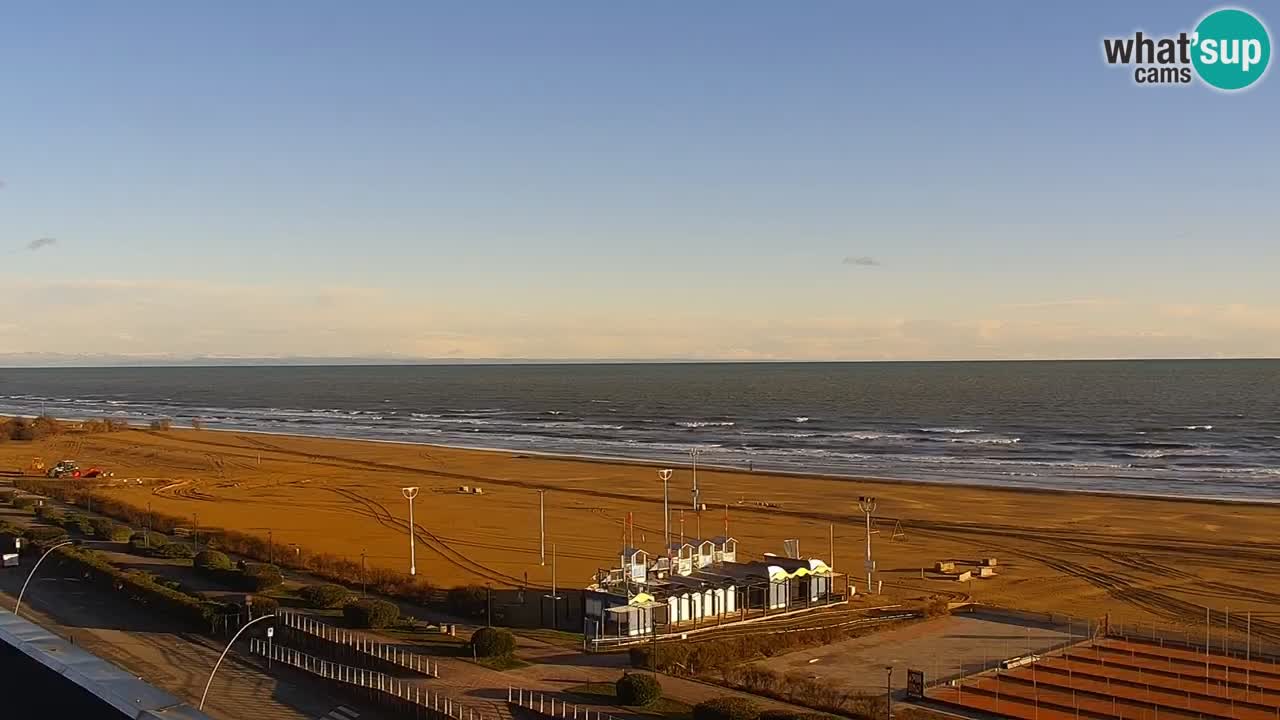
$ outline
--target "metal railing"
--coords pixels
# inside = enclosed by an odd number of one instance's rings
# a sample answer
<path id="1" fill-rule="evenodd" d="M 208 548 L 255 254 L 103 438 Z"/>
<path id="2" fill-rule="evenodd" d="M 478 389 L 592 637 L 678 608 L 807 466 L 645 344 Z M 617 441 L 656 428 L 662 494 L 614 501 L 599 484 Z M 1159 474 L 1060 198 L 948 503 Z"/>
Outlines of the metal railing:
<path id="1" fill-rule="evenodd" d="M 562 718 L 572 720 L 618 720 L 613 716 L 602 712 L 574 704 L 545 693 L 508 686 L 508 703 L 515 706 L 552 718 Z"/>
<path id="2" fill-rule="evenodd" d="M 384 704 L 401 705 L 409 712 L 414 712 L 416 717 L 438 716 L 458 720 L 493 720 L 493 716 L 484 714 L 430 688 L 412 681 L 369 670 L 330 661 L 260 638 L 251 638 L 250 652 L 267 658 L 274 663 L 280 663 L 313 675 L 371 693 Z"/>
<path id="3" fill-rule="evenodd" d="M 392 667 L 403 668 L 428 677 L 440 678 L 439 662 L 427 657 L 411 652 L 400 646 L 378 642 L 365 635 L 323 623 L 310 616 L 285 611 L 277 613 L 277 626 L 305 636 L 302 641 L 313 640 L 329 645 L 331 650 L 335 650 L 347 655 L 352 662 L 358 662 L 364 657 L 371 658 Z"/>

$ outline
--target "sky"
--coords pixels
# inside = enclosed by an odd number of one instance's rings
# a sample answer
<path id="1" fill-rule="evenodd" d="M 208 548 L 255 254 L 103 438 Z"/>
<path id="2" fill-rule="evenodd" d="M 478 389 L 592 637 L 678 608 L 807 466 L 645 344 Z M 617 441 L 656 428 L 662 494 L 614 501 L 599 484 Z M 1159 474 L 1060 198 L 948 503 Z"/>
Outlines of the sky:
<path id="1" fill-rule="evenodd" d="M 47 356 L 89 354 L 144 358 L 251 357 L 838 360 L 1280 356 L 1280 80 L 1273 71 L 1247 92 L 1226 94 L 1202 86 L 1138 87 L 1128 70 L 1103 63 L 1102 37 L 1187 31 L 1216 4 L 1197 2 L 970 3 L 582 2 L 173 2 L 88 3 L 52 1 L 7 7 L 0 42 L 0 286 L 7 289 L 9 311 L 0 316 L 0 360 L 38 363 Z M 1251 8 L 1276 32 L 1280 15 L 1259 2 Z"/>

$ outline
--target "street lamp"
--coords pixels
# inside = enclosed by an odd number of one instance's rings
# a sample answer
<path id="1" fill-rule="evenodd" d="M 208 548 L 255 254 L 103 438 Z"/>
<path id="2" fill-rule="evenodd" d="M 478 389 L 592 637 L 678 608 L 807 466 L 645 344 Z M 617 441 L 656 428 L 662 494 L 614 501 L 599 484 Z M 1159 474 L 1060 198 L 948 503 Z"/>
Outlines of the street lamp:
<path id="1" fill-rule="evenodd" d="M 552 609 L 554 628 L 558 629 L 559 624 L 557 611 L 558 607 L 558 602 L 561 598 L 557 592 L 556 559 L 556 546 L 553 542 L 552 549 L 552 581 L 551 594 L 546 596 L 552 601 Z"/>
<path id="2" fill-rule="evenodd" d="M 886 720 L 892 720 L 892 686 L 893 666 L 886 665 L 885 668 L 887 672 L 886 689 Z"/>
<path id="3" fill-rule="evenodd" d="M 409 530 L 411 553 L 411 557 L 410 576 L 416 576 L 416 564 L 415 525 L 413 517 L 413 500 L 417 497 L 419 490 L 417 486 L 402 488 L 402 495 L 409 501 Z"/>
<path id="4" fill-rule="evenodd" d="M 700 508 L 700 501 L 699 503 L 700 494 L 698 486 L 696 473 L 697 469 L 697 458 L 704 450 L 700 447 L 694 447 L 689 450 L 689 454 L 691 458 L 692 480 L 692 494 L 693 508 L 696 513 Z"/>
<path id="5" fill-rule="evenodd" d="M 668 483 L 673 474 L 673 469 L 663 469 L 658 471 L 658 476 L 662 480 L 663 486 L 664 528 L 664 553 L 669 553 L 670 541 L 670 523 L 669 504 Z"/>
<path id="6" fill-rule="evenodd" d="M 61 547 L 75 543 L 71 539 L 63 542 L 56 544 L 46 550 L 33 566 L 21 589 L 14 608 L 14 615 L 17 616 L 20 608 L 25 591 L 36 571 L 45 558 L 55 550 Z"/>
<path id="7" fill-rule="evenodd" d="M 872 557 L 871 539 L 872 529 L 872 515 L 877 508 L 876 498 L 871 496 L 860 496 L 859 501 L 859 507 L 866 517 L 866 543 L 865 566 L 867 587 L 866 592 L 872 594 L 872 575 L 874 568 L 874 563 Z"/>
<path id="8" fill-rule="evenodd" d="M 539 517 L 540 539 L 540 566 L 546 566 L 546 560 L 545 525 L 545 488 L 537 490 L 539 497 Z"/>
<path id="9" fill-rule="evenodd" d="M 267 614 L 251 620 L 243 625 L 237 632 L 224 649 L 209 676 L 199 704 L 198 709 L 202 711 L 213 679 L 221 663 L 232 646 L 242 633 L 252 625 L 263 620 L 276 617 L 274 614 Z"/>

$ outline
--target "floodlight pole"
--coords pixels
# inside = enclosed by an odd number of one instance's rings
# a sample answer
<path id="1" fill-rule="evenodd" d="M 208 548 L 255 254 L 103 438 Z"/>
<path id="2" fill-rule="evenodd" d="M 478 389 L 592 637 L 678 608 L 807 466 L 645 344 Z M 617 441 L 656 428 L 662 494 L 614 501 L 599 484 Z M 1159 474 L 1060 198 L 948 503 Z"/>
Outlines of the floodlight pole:
<path id="1" fill-rule="evenodd" d="M 871 532 L 872 528 L 872 515 L 877 507 L 876 498 L 869 496 L 863 496 L 859 498 L 859 506 L 861 510 L 865 514 L 866 522 L 866 543 L 865 566 L 867 587 L 866 592 L 871 595 L 872 589 L 872 576 L 874 565 L 872 557 Z"/>
<path id="2" fill-rule="evenodd" d="M 417 486 L 402 488 L 402 495 L 409 501 L 409 531 L 411 554 L 410 576 L 416 576 L 416 556 L 415 533 L 415 525 L 413 515 L 413 500 L 417 497 L 419 490 Z"/>
<path id="3" fill-rule="evenodd" d="M 673 474 L 672 469 L 662 469 L 658 471 L 658 475 L 663 484 L 664 533 L 664 552 L 669 552 L 670 538 L 669 491 L 668 493 L 669 481 Z"/>
<path id="4" fill-rule="evenodd" d="M 697 457 L 704 451 L 699 447 L 694 447 L 689 450 L 691 459 L 692 481 L 692 496 L 693 508 L 695 512 L 699 510 L 700 506 L 700 493 L 698 485 L 696 472 L 697 470 Z"/>
<path id="5" fill-rule="evenodd" d="M 72 544 L 74 541 L 69 540 L 53 545 L 44 552 L 32 568 L 20 590 L 14 609 L 14 615 L 17 616 L 27 587 L 34 575 L 36 571 L 45 558 L 55 550 L 61 547 Z"/>
<path id="6" fill-rule="evenodd" d="M 545 489 L 537 490 L 539 497 L 539 518 L 540 540 L 540 565 L 545 567 L 546 563 L 545 520 Z"/>

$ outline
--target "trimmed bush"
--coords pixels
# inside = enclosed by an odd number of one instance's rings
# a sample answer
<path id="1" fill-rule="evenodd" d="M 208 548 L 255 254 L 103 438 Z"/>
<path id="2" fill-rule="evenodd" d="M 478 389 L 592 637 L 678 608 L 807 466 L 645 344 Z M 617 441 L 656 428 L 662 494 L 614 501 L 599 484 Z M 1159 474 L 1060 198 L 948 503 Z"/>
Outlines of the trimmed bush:
<path id="1" fill-rule="evenodd" d="M 622 705 L 639 707 L 648 706 L 662 697 L 662 688 L 656 677 L 652 674 L 630 673 L 625 673 L 615 684 L 615 691 L 617 699 Z"/>
<path id="2" fill-rule="evenodd" d="M 515 650 L 515 638 L 509 630 L 502 628 L 484 627 L 476 630 L 472 635 L 470 644 L 474 653 L 477 657 L 509 657 Z"/>
<path id="3" fill-rule="evenodd" d="M 173 542 L 167 543 L 156 548 L 152 553 L 157 557 L 169 559 L 194 559 L 195 552 L 191 545 L 179 542 Z"/>
<path id="4" fill-rule="evenodd" d="M 128 539 L 130 552 L 140 555 L 152 555 L 161 545 L 166 544 L 165 538 L 154 533 L 150 534 L 149 544 L 146 533 L 140 532 L 135 532 Z"/>
<path id="5" fill-rule="evenodd" d="M 60 510 L 50 505 L 43 505 L 35 508 L 35 516 L 39 519 L 52 524 L 62 524 L 66 519 L 65 514 Z"/>
<path id="6" fill-rule="evenodd" d="M 43 526 L 27 528 L 22 535 L 28 540 L 34 543 L 51 543 L 68 539 L 68 535 L 63 528 Z"/>
<path id="7" fill-rule="evenodd" d="M 343 608 L 344 618 L 349 625 L 360 628 L 383 628 L 394 624 L 399 618 L 400 613 L 399 607 L 392 603 L 386 601 L 373 599 L 362 599 L 347 604 Z"/>
<path id="8" fill-rule="evenodd" d="M 11 501 L 14 508 L 25 509 L 31 509 L 35 507 L 38 501 L 38 498 L 31 496 L 20 496 L 15 498 Z"/>
<path id="9" fill-rule="evenodd" d="M 753 701 L 744 698 L 725 696 L 698 703 L 693 710 L 693 720 L 757 720 L 760 714 L 759 706 Z"/>
<path id="10" fill-rule="evenodd" d="M 92 526 L 94 536 L 100 539 L 121 542 L 127 541 L 131 533 L 131 529 L 109 518 L 101 517 L 95 517 L 88 520 Z"/>
<path id="11" fill-rule="evenodd" d="M 323 609 L 336 608 L 344 605 L 351 599 L 352 594 L 347 588 L 334 584 L 307 585 L 300 590 L 299 594 L 308 605 L 314 608 Z"/>
<path id="12" fill-rule="evenodd" d="M 256 592 L 262 592 L 280 586 L 284 581 L 284 577 L 279 568 L 273 565 L 261 564 L 247 564 L 240 574 L 240 585 L 245 589 Z"/>
<path id="13" fill-rule="evenodd" d="M 463 617 L 477 618 L 484 617 L 487 607 L 488 594 L 485 587 L 476 585 L 471 585 L 451 589 L 447 592 L 446 599 L 447 608 L 454 614 Z"/>
<path id="14" fill-rule="evenodd" d="M 254 595 L 249 605 L 253 617 L 260 617 L 264 615 L 273 614 L 279 610 L 280 605 L 279 601 L 272 597 L 266 596 Z"/>
<path id="15" fill-rule="evenodd" d="M 205 550 L 195 554 L 193 565 L 198 569 L 206 572 L 229 571 L 235 567 L 233 562 L 226 554 L 213 550 Z"/>
<path id="16" fill-rule="evenodd" d="M 112 525 L 108 535 L 104 539 L 120 543 L 126 542 L 133 536 L 133 529 L 125 525 L 116 523 Z"/>

